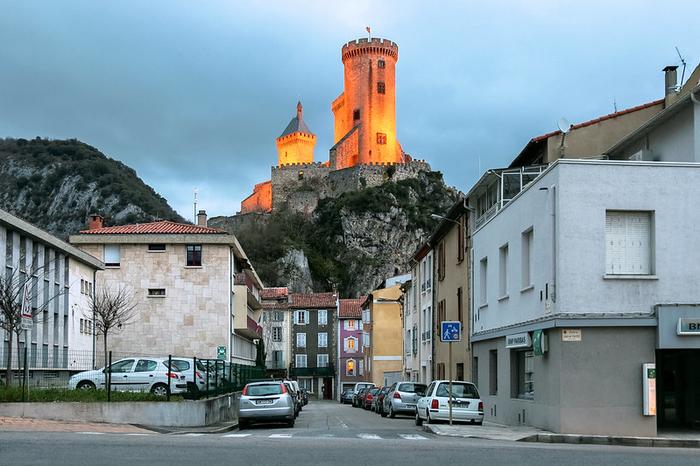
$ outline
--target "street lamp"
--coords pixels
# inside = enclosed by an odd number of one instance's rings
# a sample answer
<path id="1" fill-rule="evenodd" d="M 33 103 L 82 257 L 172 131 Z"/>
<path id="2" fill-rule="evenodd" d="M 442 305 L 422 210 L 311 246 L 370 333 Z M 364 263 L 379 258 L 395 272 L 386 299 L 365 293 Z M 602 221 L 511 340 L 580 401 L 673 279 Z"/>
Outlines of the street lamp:
<path id="1" fill-rule="evenodd" d="M 432 213 L 434 214 L 430 214 L 430 217 L 437 220 L 442 220 L 457 224 L 459 225 L 459 222 L 441 215 L 436 214 Z"/>

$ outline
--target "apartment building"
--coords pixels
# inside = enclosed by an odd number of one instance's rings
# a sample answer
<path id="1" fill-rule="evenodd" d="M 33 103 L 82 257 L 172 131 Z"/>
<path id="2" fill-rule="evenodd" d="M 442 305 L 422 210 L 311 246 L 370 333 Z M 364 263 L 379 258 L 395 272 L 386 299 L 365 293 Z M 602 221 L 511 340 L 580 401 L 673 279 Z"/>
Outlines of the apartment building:
<path id="1" fill-rule="evenodd" d="M 362 305 L 367 297 L 362 297 L 355 299 L 340 299 L 339 302 L 337 338 L 338 369 L 337 373 L 338 399 L 343 390 L 351 388 L 358 382 L 367 381 L 364 368 L 363 324 L 362 319 Z"/>
<path id="2" fill-rule="evenodd" d="M 426 384 L 433 380 L 433 330 L 434 326 L 433 311 L 433 259 L 434 255 L 432 249 L 428 243 L 424 243 L 416 252 L 411 261 L 411 283 L 405 290 L 412 293 L 404 313 L 403 326 L 404 335 L 411 333 L 411 351 L 409 355 L 404 357 L 406 361 L 407 375 L 411 381 L 415 381 Z"/>
<path id="3" fill-rule="evenodd" d="M 291 326 L 292 316 L 288 304 L 289 293 L 287 287 L 272 287 L 261 290 L 261 298 L 263 310 L 262 315 L 263 338 L 266 354 L 266 368 L 270 376 L 283 378 L 287 377 L 291 351 Z"/>
<path id="4" fill-rule="evenodd" d="M 371 343 L 365 348 L 368 372 L 368 380 L 378 386 L 386 386 L 402 379 L 403 371 L 403 347 L 401 311 L 401 300 L 403 295 L 400 282 L 387 288 L 381 288 L 373 291 L 361 306 L 365 312 L 365 317 L 371 324 L 367 326 L 369 337 L 367 343 Z"/>
<path id="5" fill-rule="evenodd" d="M 206 226 L 206 213 L 200 211 L 197 225 L 183 224 L 167 221 L 118 226 L 104 226 L 102 216 L 92 215 L 88 229 L 70 237 L 72 244 L 96 258 L 105 262 L 105 270 L 97 276 L 98 285 L 112 291 L 125 286 L 133 295 L 138 313 L 132 322 L 110 337 L 108 349 L 123 354 L 148 354 L 194 356 L 201 358 L 220 358 L 240 364 L 255 365 L 256 353 L 255 341 L 262 337 L 260 292 L 262 284 L 235 236 L 224 231 Z"/>
<path id="6" fill-rule="evenodd" d="M 24 297 L 26 304 L 25 312 L 32 317 L 26 331 L 20 332 L 18 345 L 17 335 L 13 335 L 11 364 L 14 368 L 19 369 L 19 354 L 27 347 L 29 365 L 32 372 L 30 383 L 65 385 L 69 371 L 88 370 L 94 368 L 94 330 L 90 310 L 90 297 L 95 287 L 95 274 L 105 267 L 101 261 L 72 246 L 6 211 L 0 210 L 0 252 L 0 265 L 4 272 L 2 288 Z M 8 332 L 0 329 L 3 344 L 0 348 L 0 367 L 6 368 L 10 341 Z"/>

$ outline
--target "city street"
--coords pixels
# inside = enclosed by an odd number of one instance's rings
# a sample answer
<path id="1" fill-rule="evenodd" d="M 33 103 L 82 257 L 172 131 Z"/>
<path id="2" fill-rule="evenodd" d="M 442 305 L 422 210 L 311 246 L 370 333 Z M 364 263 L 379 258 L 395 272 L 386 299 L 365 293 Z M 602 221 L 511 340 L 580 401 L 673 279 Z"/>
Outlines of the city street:
<path id="1" fill-rule="evenodd" d="M 697 464 L 697 450 L 538 444 L 441 437 L 428 433 L 415 426 L 412 419 L 407 417 L 394 419 L 382 418 L 370 412 L 331 402 L 311 402 L 301 413 L 294 428 L 267 425 L 217 434 L 165 434 L 138 432 L 119 432 L 94 426 L 92 430 L 77 432 L 35 431 L 0 431 L 0 465 L 48 464 L 198 464 L 297 464 L 316 465 L 327 464 L 378 465 L 387 464 L 420 465 L 445 464 L 533 465 L 552 464 L 664 465 Z"/>

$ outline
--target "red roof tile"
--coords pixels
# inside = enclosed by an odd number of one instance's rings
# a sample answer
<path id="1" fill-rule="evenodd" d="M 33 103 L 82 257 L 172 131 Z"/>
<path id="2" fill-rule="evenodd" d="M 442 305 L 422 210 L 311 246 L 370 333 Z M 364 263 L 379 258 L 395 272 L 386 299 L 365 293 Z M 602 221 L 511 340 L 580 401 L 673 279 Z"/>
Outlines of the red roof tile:
<path id="1" fill-rule="evenodd" d="M 261 303 L 263 309 L 287 309 L 289 305 L 287 301 L 275 301 L 277 300 L 269 301 L 264 301 L 264 299 Z"/>
<path id="2" fill-rule="evenodd" d="M 83 230 L 78 233 L 82 234 L 227 234 L 227 232 L 220 229 L 180 223 L 165 220 L 155 222 L 127 225 L 106 227 L 89 230 Z"/>
<path id="3" fill-rule="evenodd" d="M 363 296 L 355 299 L 339 299 L 339 318 L 361 318 L 362 314 L 362 303 L 366 300 L 367 296 Z"/>
<path id="4" fill-rule="evenodd" d="M 295 308 L 331 308 L 336 306 L 337 296 L 335 293 L 328 292 L 326 293 L 294 294 L 290 294 L 289 303 L 290 301 L 290 307 Z"/>
<path id="5" fill-rule="evenodd" d="M 619 111 L 577 124 L 571 126 L 572 131 L 573 130 L 589 126 L 610 119 L 614 118 L 658 105 L 665 103 L 663 98 L 655 101 L 650 102 L 637 106 Z M 556 135 L 561 134 L 560 129 L 546 134 L 532 138 L 531 142 L 538 142 L 549 138 Z"/>
<path id="6" fill-rule="evenodd" d="M 278 299 L 287 298 L 289 293 L 287 287 L 271 287 L 267 288 L 263 288 L 260 293 L 262 299 Z"/>

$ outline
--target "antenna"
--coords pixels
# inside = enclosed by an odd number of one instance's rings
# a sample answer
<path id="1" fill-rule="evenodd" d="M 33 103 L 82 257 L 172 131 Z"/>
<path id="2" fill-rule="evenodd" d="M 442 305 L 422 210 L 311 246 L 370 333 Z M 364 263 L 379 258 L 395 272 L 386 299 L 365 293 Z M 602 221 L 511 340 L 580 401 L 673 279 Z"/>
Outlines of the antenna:
<path id="1" fill-rule="evenodd" d="M 196 223 L 197 221 L 197 200 L 198 188 L 196 187 L 194 187 L 193 191 L 194 199 L 193 218 L 193 222 Z"/>
<path id="2" fill-rule="evenodd" d="M 679 88 L 683 86 L 684 76 L 686 69 L 686 63 L 677 46 L 675 46 L 675 49 L 680 59 L 683 68 L 682 70 L 682 74 L 679 86 Z"/>
<path id="3" fill-rule="evenodd" d="M 618 109 L 617 110 L 617 105 L 615 96 L 614 95 L 613 100 L 614 112 L 617 113 Z"/>
<path id="4" fill-rule="evenodd" d="M 572 125 L 571 124 L 565 117 L 562 117 L 558 120 L 557 125 L 558 127 L 562 133 L 567 134 L 570 130 Z"/>

